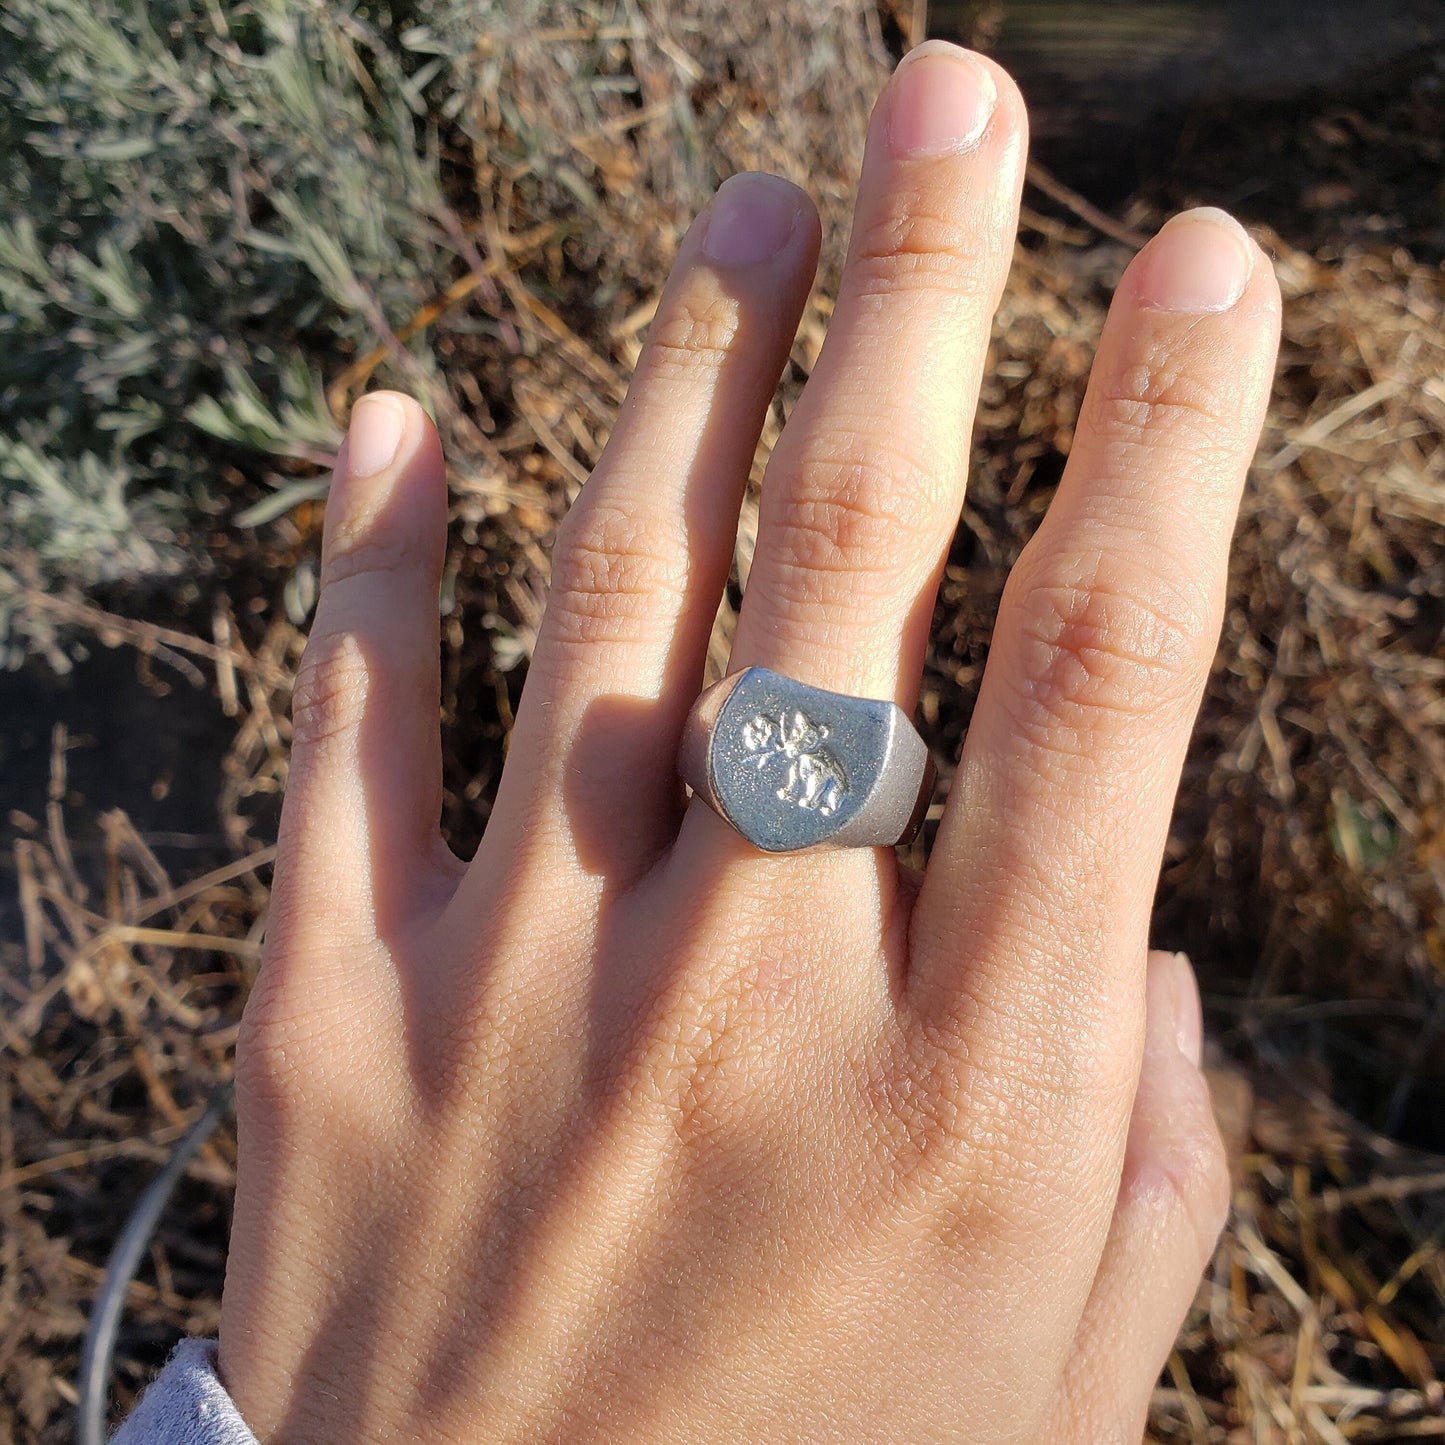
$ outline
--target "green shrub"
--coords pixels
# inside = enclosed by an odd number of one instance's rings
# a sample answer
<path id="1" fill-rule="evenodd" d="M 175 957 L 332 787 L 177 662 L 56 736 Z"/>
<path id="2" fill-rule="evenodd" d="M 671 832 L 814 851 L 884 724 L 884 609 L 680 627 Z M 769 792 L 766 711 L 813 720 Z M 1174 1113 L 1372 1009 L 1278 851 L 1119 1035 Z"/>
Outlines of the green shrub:
<path id="1" fill-rule="evenodd" d="M 185 525 L 201 511 L 213 513 L 203 431 L 264 450 L 325 461 L 338 438 L 315 375 L 407 320 L 448 269 L 436 159 L 418 86 L 440 67 L 412 56 L 408 75 L 392 10 L 314 0 L 7 0 L 0 21 L 7 62 L 0 70 L 0 297 L 0 658 L 22 655 L 15 574 L 21 569 L 44 585 L 151 582 L 191 571 L 203 560 Z"/>

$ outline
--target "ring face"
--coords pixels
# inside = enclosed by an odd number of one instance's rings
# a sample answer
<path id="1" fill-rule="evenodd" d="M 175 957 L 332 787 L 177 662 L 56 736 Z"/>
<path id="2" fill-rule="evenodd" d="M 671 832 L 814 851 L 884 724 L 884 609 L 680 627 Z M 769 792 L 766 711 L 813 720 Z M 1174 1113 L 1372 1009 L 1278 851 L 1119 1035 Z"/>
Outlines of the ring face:
<path id="1" fill-rule="evenodd" d="M 811 847 L 890 844 L 902 840 L 919 810 L 920 791 L 930 770 L 925 746 L 903 712 L 890 702 L 857 698 L 814 688 L 763 668 L 750 668 L 708 691 L 723 694 L 720 706 L 705 693 L 689 726 L 706 732 L 686 750 L 696 761 L 683 769 L 693 787 L 747 839 L 765 852 L 789 852 Z"/>

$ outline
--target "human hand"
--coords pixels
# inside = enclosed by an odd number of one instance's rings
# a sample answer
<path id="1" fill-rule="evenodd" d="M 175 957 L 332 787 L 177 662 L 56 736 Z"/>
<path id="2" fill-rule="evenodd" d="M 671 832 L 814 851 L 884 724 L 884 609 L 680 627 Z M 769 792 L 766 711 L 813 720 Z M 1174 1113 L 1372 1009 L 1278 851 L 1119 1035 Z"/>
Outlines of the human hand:
<path id="1" fill-rule="evenodd" d="M 490 825 L 473 862 L 461 865 L 440 842 L 437 609 L 447 507 L 439 440 L 415 402 L 384 394 L 359 402 L 327 509 L 321 602 L 295 693 L 294 747 L 266 951 L 237 1054 L 241 1163 L 221 1336 L 221 1376 L 262 1441 L 1123 1441 L 1140 1436 L 1151 1388 L 1222 1224 L 1228 1180 L 1198 1061 L 1200 1006 L 1187 963 L 1146 949 L 1149 912 L 1179 770 L 1220 623 L 1230 529 L 1264 407 L 1278 333 L 1279 293 L 1265 257 L 1219 212 L 1175 218 L 1132 264 L 1115 295 L 1064 480 L 1005 591 L 982 691 L 925 877 L 905 877 L 890 849 L 759 855 L 699 800 L 687 805 L 673 765 L 727 571 L 748 464 L 814 272 L 819 224 L 803 193 L 773 177 L 730 180 L 686 236 L 608 448 L 558 537 L 548 604 Z M 960 509 L 973 406 L 1016 224 L 1027 125 L 1017 89 L 992 63 L 933 42 L 904 61 L 872 116 L 849 257 L 826 346 L 772 456 L 731 667 L 757 664 L 834 691 L 914 703 L 938 575 Z"/>

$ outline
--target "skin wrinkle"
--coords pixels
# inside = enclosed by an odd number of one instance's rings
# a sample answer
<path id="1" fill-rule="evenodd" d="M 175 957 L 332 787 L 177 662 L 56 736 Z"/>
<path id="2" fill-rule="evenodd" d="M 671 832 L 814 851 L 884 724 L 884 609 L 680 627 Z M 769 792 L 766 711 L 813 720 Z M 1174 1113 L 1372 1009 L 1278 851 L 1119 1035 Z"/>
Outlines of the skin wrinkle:
<path id="1" fill-rule="evenodd" d="M 1162 1142 L 1157 1150 L 1139 1151 L 1145 1157 L 1126 1170 L 1119 1205 L 1126 1210 L 1146 1205 L 1183 1218 L 1194 1238 L 1196 1255 L 1206 1260 L 1212 1252 L 1228 1215 L 1230 1196 L 1228 1169 L 1222 1166 L 1220 1149 L 1202 1120 L 1183 1137 Z M 1161 1236 L 1173 1237 L 1172 1219 L 1160 1225 Z"/>
<path id="2" fill-rule="evenodd" d="M 934 1189 L 946 1200 L 1002 1199 L 1025 1177 L 1036 1193 L 1044 1183 L 1050 1203 L 1038 1203 L 1045 1216 L 1068 1213 L 1066 1204 L 1080 1177 L 1087 1179 L 1094 1168 L 1077 1160 L 1080 1121 L 1086 1123 L 1103 1098 L 1114 1098 L 1124 1116 L 1133 1091 L 1139 1051 L 1102 1045 L 1087 1065 L 1082 1051 L 1056 1059 L 1047 1048 L 1033 1048 L 1021 1057 L 978 1043 L 989 1031 L 974 1034 L 975 1046 L 960 1059 L 958 1038 L 936 1029 L 925 1051 L 915 1048 L 907 1098 L 926 1100 L 921 1132 L 909 1133 L 913 1157 L 902 1177 L 924 1180 L 918 1191 L 926 1199 Z M 1025 1019 L 1050 1012 L 1046 988 L 1005 1001 L 1004 1008 Z M 1038 1156 L 1015 1159 L 1010 1141 L 1021 1134 L 1032 1140 Z M 914 1114 L 915 1106 L 897 1097 L 890 1100 L 906 1119 Z M 1118 1153 L 1109 1145 L 1110 1160 Z"/>
<path id="3" fill-rule="evenodd" d="M 375 688 L 376 665 L 358 639 L 359 627 L 332 631 L 310 643 L 292 691 L 292 731 L 293 749 L 299 733 L 303 757 L 330 751 L 334 761 L 352 761 L 357 757 L 356 735 L 363 718 L 403 710 L 394 693 Z M 399 668 L 388 667 L 388 673 L 399 685 L 429 681 L 434 670 L 428 658 L 411 664 L 405 660 Z"/>
<path id="4" fill-rule="evenodd" d="M 686 596 L 689 580 L 685 549 L 668 544 L 667 528 L 656 517 L 634 514 L 603 501 L 589 500 L 573 510 L 559 535 L 553 554 L 553 594 L 558 600 L 556 608 L 549 608 L 550 635 L 563 644 L 589 647 L 614 641 L 630 641 L 637 633 L 639 624 L 655 619 L 657 598 Z"/>
<path id="5" fill-rule="evenodd" d="M 769 510 L 766 522 L 788 561 L 776 564 L 778 571 L 802 578 L 817 578 L 822 588 L 819 601 L 845 607 L 856 582 L 860 610 L 865 610 L 869 601 L 890 600 L 902 586 L 918 584 L 917 548 L 911 544 L 911 527 L 903 521 L 899 510 L 884 504 L 887 497 L 901 495 L 872 465 L 854 462 L 838 469 L 836 489 L 830 496 L 821 489 L 801 489 Z M 871 597 L 866 581 L 870 574 L 879 578 L 879 595 Z"/>
<path id="6" fill-rule="evenodd" d="M 919 527 L 928 532 L 936 531 L 955 490 L 946 475 L 938 474 L 937 455 L 962 446 L 963 434 L 959 424 L 924 428 L 913 426 L 919 435 L 911 438 L 907 421 L 879 410 L 877 390 L 849 398 L 852 413 L 824 411 L 790 450 L 791 441 L 778 443 L 787 451 L 789 468 L 805 476 L 857 478 L 845 494 L 861 506 L 873 499 L 880 515 L 898 524 Z M 916 380 L 918 368 L 910 368 Z M 819 486 L 817 490 L 840 491 Z"/>
<path id="7" fill-rule="evenodd" d="M 850 249 L 851 282 L 856 297 L 885 300 L 901 293 L 925 292 L 931 299 L 962 305 L 969 310 L 992 310 L 997 299 L 992 281 L 997 268 L 986 244 L 987 231 L 968 210 L 928 214 L 923 207 L 934 199 L 928 187 L 924 197 L 901 197 L 896 207 L 857 233 Z"/>
<path id="8" fill-rule="evenodd" d="M 347 583 L 381 574 L 406 583 L 420 582 L 418 573 L 429 572 L 436 550 L 434 539 L 416 538 L 386 515 L 393 498 L 389 493 L 377 499 L 369 499 L 369 515 L 347 518 L 334 526 L 328 540 L 327 557 L 321 584 L 330 589 L 335 605 L 339 605 Z"/>
<path id="9" fill-rule="evenodd" d="M 861 659 L 885 657 L 899 649 L 899 624 L 896 618 L 880 611 L 895 590 L 890 578 L 884 573 L 869 573 L 877 580 L 874 588 L 869 590 L 861 577 L 852 593 L 860 596 L 861 609 L 828 606 L 834 591 L 820 576 L 792 568 L 780 568 L 765 580 L 754 571 L 748 582 L 757 606 L 776 610 L 780 615 L 797 614 L 789 629 L 788 645 L 801 659 L 790 666 L 789 677 L 837 690 L 849 688 L 858 695 L 877 695 L 879 683 L 871 688 L 839 678 L 830 673 L 826 659 L 849 655 L 841 649 L 856 649 Z"/>
<path id="10" fill-rule="evenodd" d="M 1220 414 L 1219 388 L 1210 382 L 1206 369 L 1196 363 L 1192 371 L 1180 362 L 1171 339 L 1162 336 L 1154 339 L 1142 354 L 1136 353 L 1116 372 L 1106 372 L 1090 408 L 1089 425 L 1112 439 L 1157 439 L 1162 432 L 1169 436 L 1171 445 L 1187 447 L 1196 436 L 1208 449 L 1216 449 Z"/>
<path id="11" fill-rule="evenodd" d="M 979 864 L 980 886 L 1012 887 L 1018 899 L 1017 910 L 1000 916 L 977 945 L 982 949 L 1000 949 L 1014 958 L 1010 977 L 1046 978 L 1055 997 L 1072 1009 L 1099 987 L 1098 971 L 1107 973 L 1123 942 L 1144 929 L 1145 911 L 1132 915 L 1121 906 L 1120 888 L 1091 887 L 1082 879 L 1060 877 L 1053 861 L 1061 847 L 1073 843 L 1067 838 L 1052 844 L 1046 834 L 1034 845 L 1004 840 Z M 1112 837 L 1092 839 L 1101 880 L 1111 872 L 1121 872 L 1138 856 L 1151 856 L 1155 840 L 1120 822 L 1111 829 Z M 999 994 L 1010 997 L 1010 987 L 1004 984 Z"/>
<path id="12" fill-rule="evenodd" d="M 1050 560 L 1058 580 L 1081 586 L 1126 568 L 1141 595 L 1161 595 L 1169 599 L 1171 613 L 1198 619 L 1200 631 L 1214 638 L 1222 621 L 1223 607 L 1219 596 L 1221 559 L 1203 534 L 1212 514 L 1222 526 L 1232 521 L 1232 509 L 1197 491 L 1191 498 L 1190 513 L 1166 542 L 1177 565 L 1170 572 L 1152 555 L 1160 546 L 1157 506 L 1151 505 L 1143 484 L 1129 491 L 1110 473 L 1101 474 L 1094 489 L 1058 519 L 1071 545 L 1067 548 L 1053 544 L 1054 531 L 1041 528 L 1034 540 L 1044 539 L 1039 547 L 1025 549 L 1014 569 L 1021 585 L 1037 564 Z"/>
<path id="13" fill-rule="evenodd" d="M 1033 841 L 1008 836 L 991 838 L 974 858 L 972 873 L 983 889 L 1011 884 L 1023 903 L 1017 911 L 995 915 L 986 931 L 972 932 L 958 918 L 944 936 L 969 940 L 965 965 L 988 954 L 1000 952 L 1011 956 L 1010 983 L 1000 986 L 1000 997 L 1012 998 L 1017 974 L 1028 965 L 1029 974 L 1062 975 L 1063 984 L 1070 982 L 1070 971 L 1059 964 L 1073 952 L 1092 958 L 1107 956 L 1110 920 L 1117 916 L 1109 900 L 1075 876 L 1059 877 L 1053 865 L 1059 842 L 1042 829 Z M 981 981 L 978 968 L 961 968 L 958 989 L 971 993 Z M 1130 830 L 1127 837 L 1137 838 L 1137 830 Z"/>
<path id="14" fill-rule="evenodd" d="M 1110 997 L 1095 997 L 1085 976 L 1069 996 L 1061 997 L 1045 973 L 1003 997 L 966 989 L 964 997 L 974 1003 L 964 1014 L 974 1022 L 973 1038 L 1001 1036 L 1010 1042 L 975 1046 L 970 1062 L 976 1082 L 967 1097 L 967 1109 L 987 1133 L 1024 1134 L 1043 1158 L 1066 1159 L 1087 1134 L 1093 1114 L 1128 1105 L 1138 1058 L 1137 1034 L 1130 1018 Z M 1098 1040 L 1089 1049 L 1076 1045 L 1061 1053 L 1054 1041 L 1071 1033 L 1077 1038 Z M 939 1030 L 943 1049 L 950 1047 L 948 1030 Z"/>
<path id="15" fill-rule="evenodd" d="M 1076 430 L 1086 450 L 1106 445 L 1112 450 L 1146 453 L 1131 470 L 1142 481 L 1147 479 L 1148 453 L 1161 444 L 1229 465 L 1239 456 L 1227 437 L 1231 426 L 1243 424 L 1236 399 L 1248 391 L 1239 385 L 1238 356 L 1207 345 L 1182 348 L 1181 333 L 1201 332 L 1199 339 L 1208 339 L 1202 323 L 1149 320 L 1135 349 L 1122 357 L 1096 362 L 1089 393 Z"/>
<path id="16" fill-rule="evenodd" d="M 249 1092 L 263 1096 L 272 1114 L 282 1112 L 303 1095 L 337 1085 L 331 1073 L 341 1066 L 325 1062 L 323 1049 L 317 1047 L 339 1032 L 373 1035 L 378 1043 L 392 1041 L 369 1019 L 386 1016 L 386 1006 L 396 1002 L 378 981 L 373 992 L 360 991 L 347 1006 L 318 1011 L 295 986 L 282 982 L 267 985 L 268 991 L 260 996 L 256 1022 L 247 1028 L 245 1074 Z M 323 1062 L 312 1071 L 307 1062 L 315 1053 L 323 1054 Z"/>
<path id="17" fill-rule="evenodd" d="M 1167 1068 L 1154 1070 L 1137 1103 L 1142 1125 L 1134 1131 L 1125 1159 L 1118 1208 L 1181 1215 L 1192 1233 L 1198 1258 L 1206 1259 L 1212 1251 L 1229 1209 L 1231 1188 L 1227 1163 L 1218 1145 L 1207 1081 L 1197 1069 L 1184 1066 L 1182 1058 L 1169 1058 Z M 1171 1233 L 1166 1223 L 1160 1232 Z"/>
<path id="18" fill-rule="evenodd" d="M 1099 734 L 1106 731 L 1108 745 L 1127 739 L 1129 726 L 1163 711 L 1194 712 L 1201 678 L 1214 645 L 1193 619 L 1173 616 L 1153 599 L 1116 589 L 1112 584 L 1082 586 L 1025 580 L 1025 590 L 1011 600 L 1014 675 L 1022 683 L 1011 700 L 1016 727 L 1040 756 L 1040 771 L 1047 773 L 1045 759 L 1058 742 L 1076 753 L 1099 750 Z"/>
<path id="19" fill-rule="evenodd" d="M 1038 585 L 1049 584 L 1082 592 L 1100 590 L 1132 598 L 1161 617 L 1184 640 L 1217 633 L 1223 611 L 1218 594 L 1218 576 L 1209 568 L 1205 578 L 1170 575 L 1146 555 L 1160 539 L 1157 516 L 1152 524 L 1135 499 L 1096 498 L 1086 499 L 1067 519 L 1067 549 L 1054 528 L 1036 535 L 1037 545 L 1021 557 L 1009 579 L 1010 596 Z"/>
<path id="20" fill-rule="evenodd" d="M 687 391 L 699 384 L 715 384 L 717 375 L 737 341 L 741 322 L 736 298 L 720 292 L 698 291 L 681 296 L 676 310 L 658 319 L 649 330 L 645 382 L 679 383 L 679 389 Z"/>

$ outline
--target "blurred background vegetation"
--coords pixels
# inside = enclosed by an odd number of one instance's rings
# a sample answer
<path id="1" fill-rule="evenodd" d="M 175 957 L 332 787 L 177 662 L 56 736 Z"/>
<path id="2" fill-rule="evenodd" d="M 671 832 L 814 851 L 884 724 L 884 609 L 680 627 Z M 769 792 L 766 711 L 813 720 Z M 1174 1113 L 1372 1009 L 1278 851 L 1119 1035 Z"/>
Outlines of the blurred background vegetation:
<path id="1" fill-rule="evenodd" d="M 85 1313 L 126 1209 L 229 1067 L 264 924 L 277 801 L 285 780 L 289 688 L 311 613 L 328 470 L 352 399 L 373 383 L 413 390 L 436 416 L 448 448 L 452 531 L 442 609 L 447 836 L 466 853 L 483 828 L 545 593 L 551 531 L 597 459 L 683 228 L 723 177 L 742 168 L 770 168 L 809 188 L 825 221 L 821 271 L 759 450 L 754 481 L 818 354 L 839 269 L 867 111 L 898 53 L 922 34 L 922 6 L 886 0 L 605 0 L 568 4 L 528 0 L 9 0 L 0 20 L 0 655 L 0 800 L 8 833 L 0 887 L 0 1439 L 66 1440 Z M 1020 74 L 1040 139 L 980 410 L 971 487 L 940 595 L 919 710 L 946 788 L 985 659 L 996 597 L 1059 479 L 1107 297 L 1132 252 L 1170 211 L 1196 202 L 1230 206 L 1274 255 L 1286 298 L 1285 342 L 1269 420 L 1241 514 L 1226 622 L 1161 877 L 1155 941 L 1191 952 L 1205 986 L 1216 1094 L 1238 1181 L 1235 1216 L 1156 1396 L 1155 1438 L 1194 1444 L 1445 1438 L 1445 646 L 1445 76 L 1438 5 L 1331 0 L 1311 9 L 1220 0 L 939 4 L 934 28 L 994 50 Z M 214 1332 L 235 1156 L 225 1127 L 193 1162 L 129 1298 L 116 1384 L 122 1410 L 181 1331 Z M 711 656 L 722 667 L 757 528 L 753 487 Z"/>
<path id="2" fill-rule="evenodd" d="M 448 264 L 435 132 L 426 127 L 428 84 L 448 103 L 444 54 L 426 55 L 427 21 L 446 29 L 448 6 L 436 5 L 403 33 L 395 16 L 380 30 L 341 9 L 271 0 L 245 5 L 58 5 L 46 0 L 17 0 L 0 14 L 8 61 L 0 72 L 0 217 L 0 294 L 4 307 L 0 376 L 0 515 L 6 549 L 24 555 L 38 584 L 155 583 L 197 570 L 199 532 L 218 514 L 204 435 L 322 464 L 339 435 L 321 390 L 320 363 L 390 331 L 386 318 L 410 315 Z M 10 618 L 10 647 L 51 648 L 46 624 Z"/>

